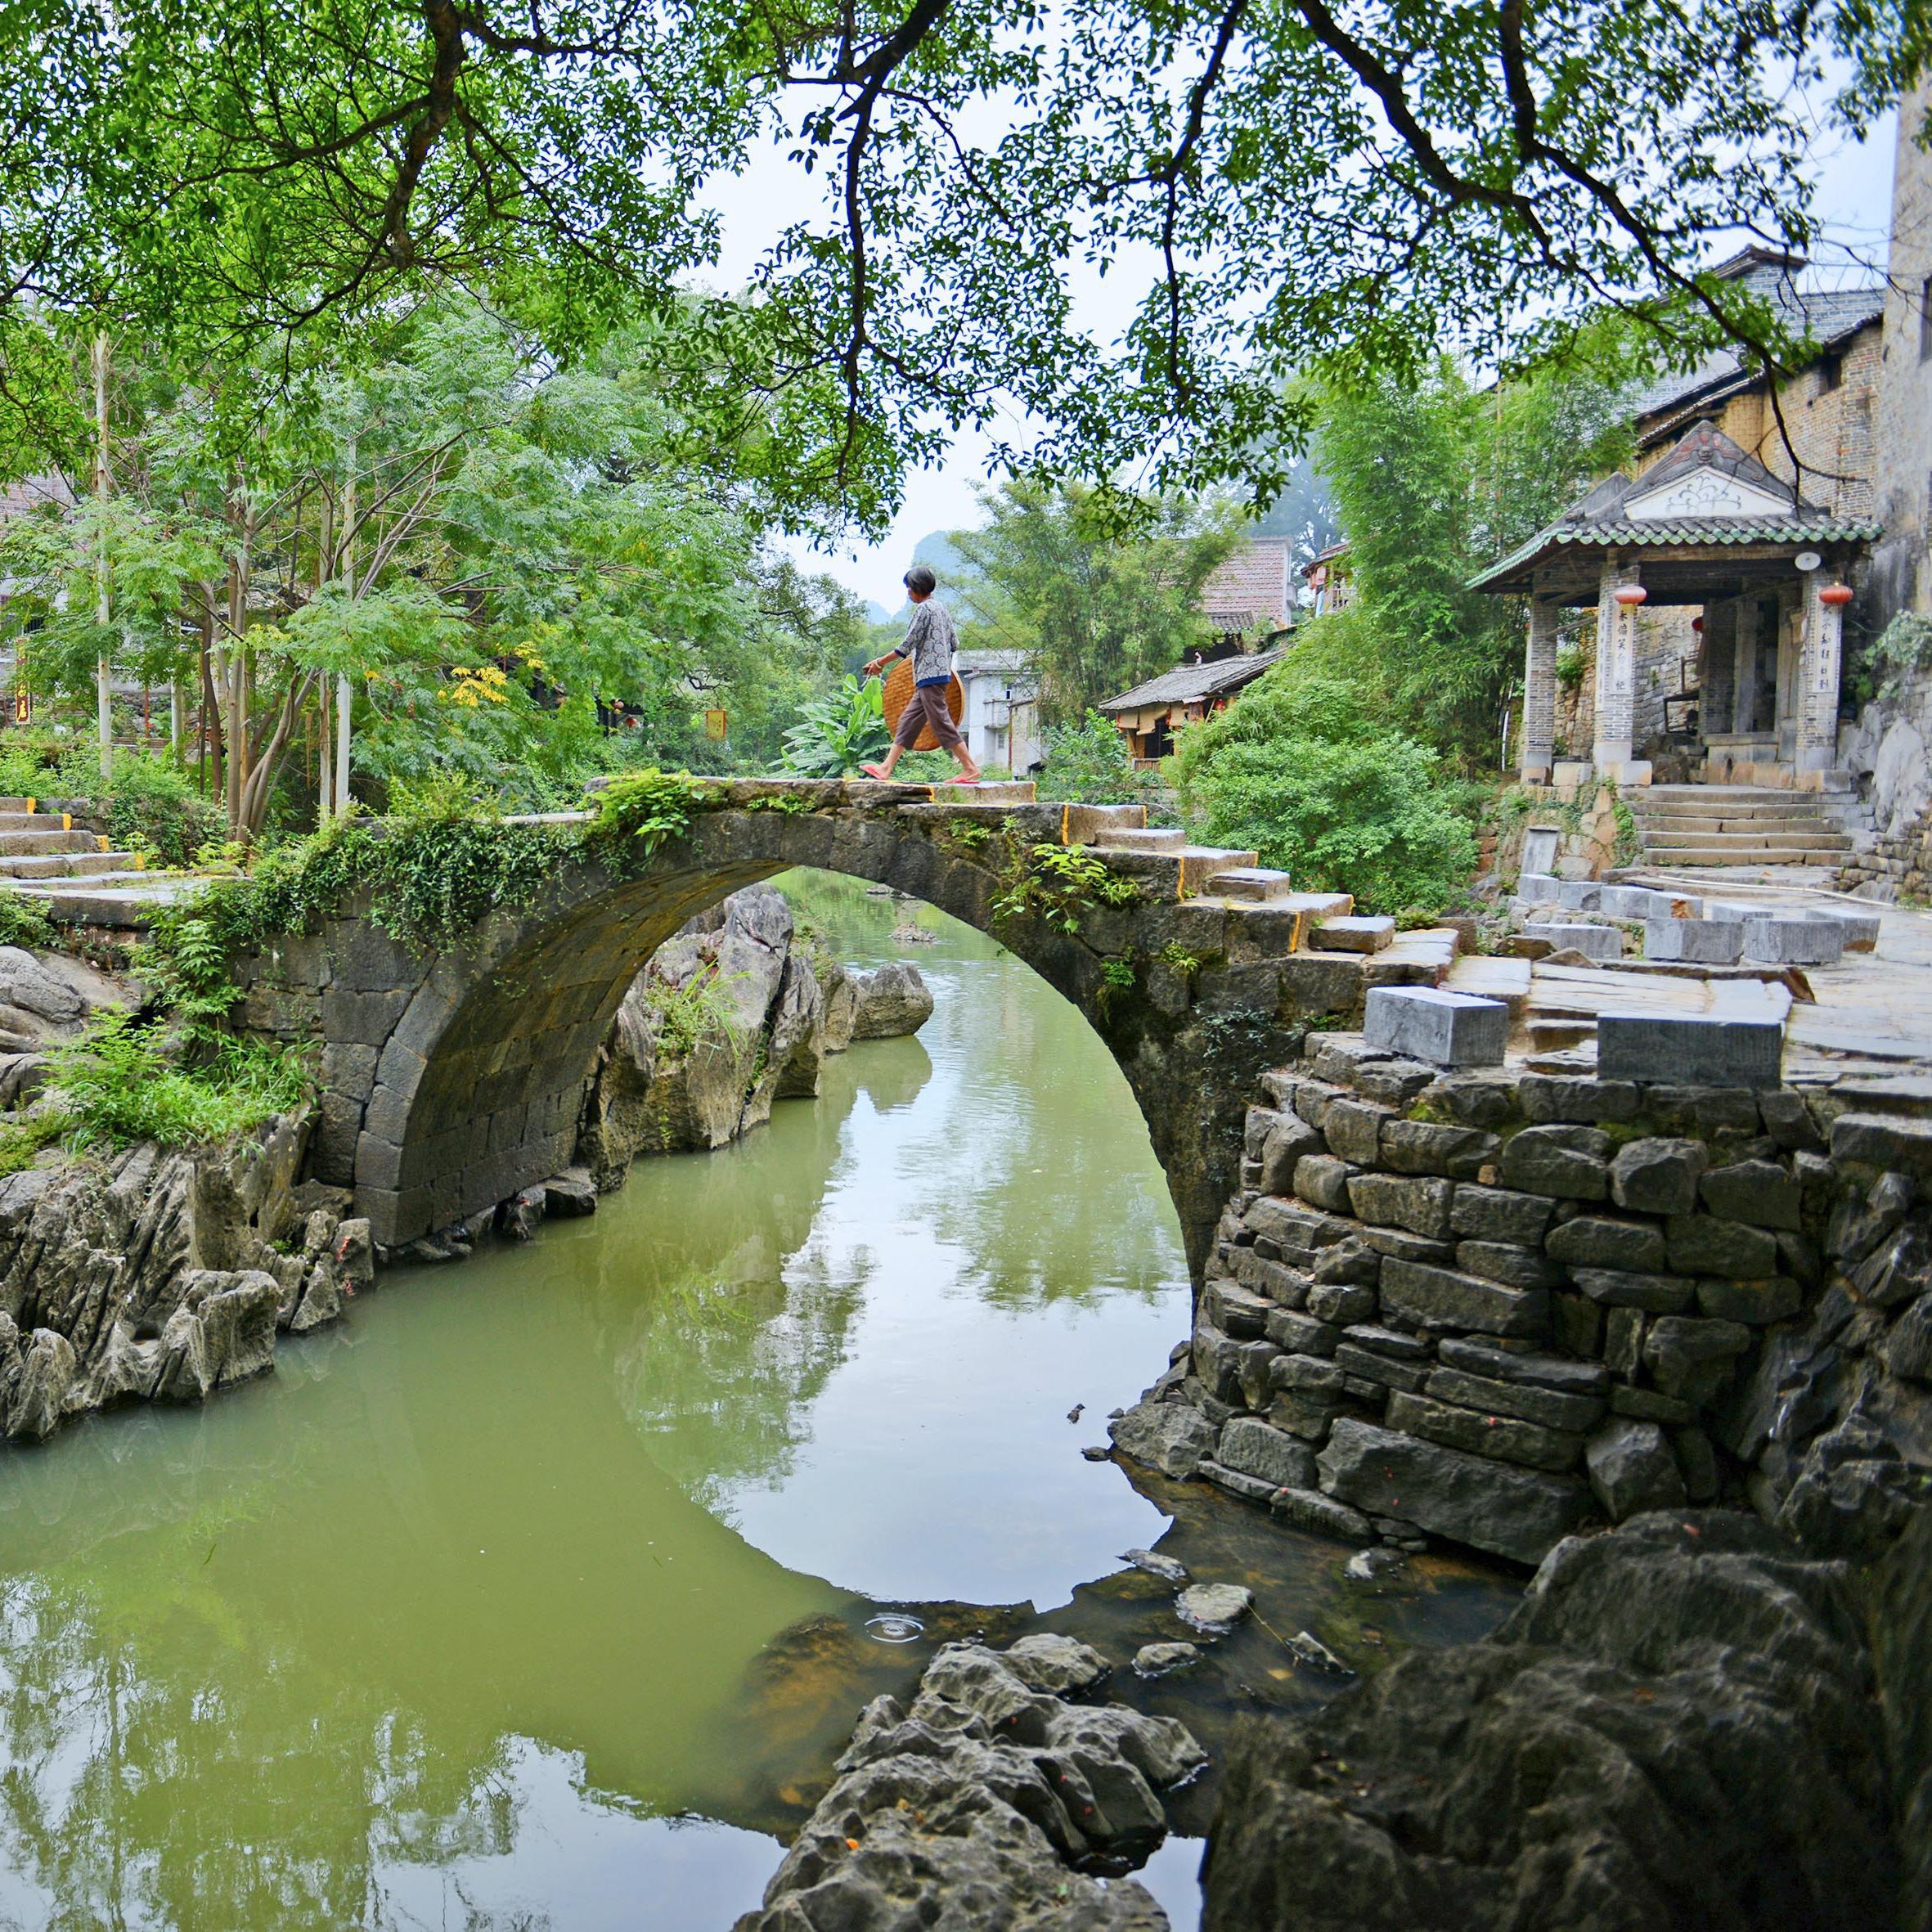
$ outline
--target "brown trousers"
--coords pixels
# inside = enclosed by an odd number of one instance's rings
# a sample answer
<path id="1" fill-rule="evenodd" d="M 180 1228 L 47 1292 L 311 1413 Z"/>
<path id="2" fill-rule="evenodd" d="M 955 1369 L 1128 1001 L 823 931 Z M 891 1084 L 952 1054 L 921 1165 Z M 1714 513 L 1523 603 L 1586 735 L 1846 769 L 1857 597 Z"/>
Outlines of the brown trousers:
<path id="1" fill-rule="evenodd" d="M 896 744 L 910 750 L 916 742 L 923 726 L 929 725 L 941 748 L 949 750 L 961 743 L 961 735 L 953 721 L 946 703 L 948 684 L 917 686 L 899 718 L 894 736 Z"/>

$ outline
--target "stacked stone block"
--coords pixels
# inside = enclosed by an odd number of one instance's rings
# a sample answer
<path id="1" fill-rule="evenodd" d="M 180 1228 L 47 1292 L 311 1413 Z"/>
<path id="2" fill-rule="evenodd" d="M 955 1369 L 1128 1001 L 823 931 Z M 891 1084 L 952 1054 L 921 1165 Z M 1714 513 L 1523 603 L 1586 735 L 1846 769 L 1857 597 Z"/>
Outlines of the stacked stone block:
<path id="1" fill-rule="evenodd" d="M 1932 1295 L 1926 1292 L 1932 1236 L 1907 1216 L 1921 1179 L 1893 1170 L 1873 1194 L 1874 1159 L 1932 1178 L 1932 1134 L 1848 1113 L 1830 1093 L 1687 1087 L 1500 1071 L 1449 1072 L 1376 1051 L 1358 1036 L 1314 1036 L 1301 1063 L 1263 1077 L 1267 1101 L 1249 1113 L 1242 1185 L 1220 1221 L 1190 1344 L 1152 1397 L 1193 1407 L 1207 1428 L 1188 1448 L 1201 1475 L 1304 1527 L 1362 1541 L 1440 1537 L 1530 1563 L 1577 1526 L 1750 1489 L 1768 1515 L 1787 1509 L 1806 1475 L 1828 1497 L 1837 1466 L 1812 1469 L 1793 1453 L 1805 1429 L 1824 1430 L 1851 1384 L 1838 1383 L 1798 1421 L 1777 1406 L 1790 1341 L 1831 1304 L 1838 1335 L 1854 1319 L 1871 1382 L 1886 1378 L 1899 1427 L 1857 1445 L 1869 1469 L 1858 1507 L 1886 1513 L 1891 1496 L 1923 1483 L 1932 1412 Z"/>

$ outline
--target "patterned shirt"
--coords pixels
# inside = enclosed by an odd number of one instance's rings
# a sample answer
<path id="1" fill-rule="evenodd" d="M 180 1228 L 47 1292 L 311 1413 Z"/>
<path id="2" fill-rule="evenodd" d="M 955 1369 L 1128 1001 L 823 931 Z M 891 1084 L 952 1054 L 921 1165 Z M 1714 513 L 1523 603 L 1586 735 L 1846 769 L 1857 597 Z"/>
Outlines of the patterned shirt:
<path id="1" fill-rule="evenodd" d="M 946 681 L 951 673 L 953 655 L 958 645 L 955 624 L 945 606 L 929 598 L 914 606 L 905 640 L 894 654 L 912 658 L 915 684 Z"/>

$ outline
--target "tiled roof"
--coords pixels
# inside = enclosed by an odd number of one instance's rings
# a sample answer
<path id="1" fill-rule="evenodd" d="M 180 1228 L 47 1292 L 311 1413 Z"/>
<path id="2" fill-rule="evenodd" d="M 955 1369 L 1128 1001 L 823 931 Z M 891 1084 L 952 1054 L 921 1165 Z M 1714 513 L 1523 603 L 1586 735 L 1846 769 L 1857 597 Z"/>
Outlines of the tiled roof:
<path id="1" fill-rule="evenodd" d="M 1812 337 L 1821 353 L 1830 352 L 1863 326 L 1882 320 L 1885 291 L 1883 283 L 1837 290 L 1799 290 L 1787 274 L 1759 271 L 1750 277 L 1753 288 L 1768 299 L 1784 325 Z M 1715 350 L 1690 371 L 1659 376 L 1635 391 L 1628 404 L 1643 434 L 1645 418 L 1670 416 L 1693 404 L 1713 402 L 1750 387 L 1762 379 L 1734 348 Z M 1651 435 L 1669 426 L 1652 425 Z"/>
<path id="2" fill-rule="evenodd" d="M 1206 663 L 1179 667 L 1103 703 L 1099 708 L 1104 713 L 1165 704 L 1193 703 L 1241 687 L 1256 680 L 1285 654 L 1285 647 L 1271 651 L 1237 656 Z"/>
<path id="3" fill-rule="evenodd" d="M 1286 537 L 1248 537 L 1218 567 L 1203 586 L 1200 599 L 1202 609 L 1221 630 L 1244 632 L 1257 628 L 1276 631 L 1291 622 L 1287 578 L 1292 554 L 1292 541 Z"/>
<path id="4" fill-rule="evenodd" d="M 1695 425 L 1663 460 L 1637 479 L 1618 472 L 1605 478 L 1560 518 L 1469 582 L 1472 589 L 1507 590 L 1522 568 L 1553 550 L 1696 546 L 1809 545 L 1874 541 L 1883 533 L 1881 525 L 1842 518 L 1809 503 L 1708 421 Z M 1743 487 L 1738 496 L 1781 499 L 1784 507 L 1758 514 L 1633 517 L 1624 514 L 1627 503 L 1649 498 L 1701 473 L 1729 478 Z"/>

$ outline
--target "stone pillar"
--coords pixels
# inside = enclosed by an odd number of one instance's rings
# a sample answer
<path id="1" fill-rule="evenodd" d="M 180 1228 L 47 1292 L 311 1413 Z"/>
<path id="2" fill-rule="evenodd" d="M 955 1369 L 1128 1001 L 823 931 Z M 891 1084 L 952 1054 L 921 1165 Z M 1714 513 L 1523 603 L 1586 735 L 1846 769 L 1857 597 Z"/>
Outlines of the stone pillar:
<path id="1" fill-rule="evenodd" d="M 1700 670 L 1700 736 L 1705 739 L 1731 730 L 1734 710 L 1737 662 L 1737 636 L 1741 605 L 1737 599 L 1716 600 L 1705 606 Z"/>
<path id="2" fill-rule="evenodd" d="M 1822 568 L 1804 576 L 1799 665 L 1795 696 L 1796 749 L 1795 763 L 1797 773 L 1823 773 L 1835 764 L 1840 690 L 1842 622 L 1841 609 L 1822 602 L 1820 592 L 1836 578 L 1835 573 Z"/>
<path id="3" fill-rule="evenodd" d="M 1525 660 L 1521 773 L 1525 784 L 1548 784 L 1552 775 L 1556 698 L 1557 608 L 1553 600 L 1532 595 L 1529 607 Z"/>
<path id="4" fill-rule="evenodd" d="M 1648 783 L 1649 765 L 1633 760 L 1637 607 L 1619 604 L 1613 594 L 1619 586 L 1641 582 L 1641 567 L 1637 563 L 1620 563 L 1613 551 L 1605 559 L 1600 586 L 1596 675 L 1593 760 L 1597 775 L 1620 783 Z"/>
<path id="5" fill-rule="evenodd" d="M 1750 734 L 1755 729 L 1758 653 L 1762 645 L 1759 633 L 1762 613 L 1756 597 L 1746 596 L 1739 600 L 1737 621 L 1732 712 L 1728 729 L 1735 735 Z"/>

